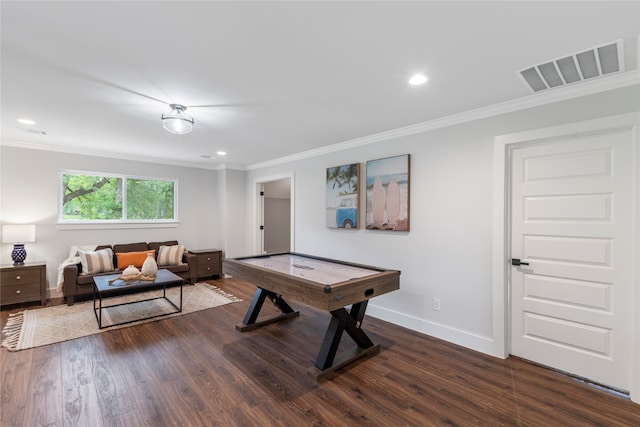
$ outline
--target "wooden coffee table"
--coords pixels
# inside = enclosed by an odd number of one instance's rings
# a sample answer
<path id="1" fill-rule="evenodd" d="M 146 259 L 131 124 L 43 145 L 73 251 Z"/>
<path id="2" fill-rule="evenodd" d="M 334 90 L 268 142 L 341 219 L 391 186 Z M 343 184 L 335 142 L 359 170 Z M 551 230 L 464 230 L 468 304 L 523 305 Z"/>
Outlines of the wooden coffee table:
<path id="1" fill-rule="evenodd" d="M 126 282 L 120 279 L 115 281 L 119 276 L 119 274 L 99 276 L 94 276 L 94 290 L 93 294 L 94 312 L 100 329 L 158 317 L 181 312 L 182 310 L 183 288 L 184 279 L 165 269 L 159 269 L 157 273 L 154 281 L 139 280 Z M 176 309 L 176 311 L 135 319 L 103 326 L 102 323 L 102 309 L 106 308 L 149 301 L 157 299 L 163 299 Z M 162 296 L 107 306 L 103 306 L 103 298 L 106 298 L 123 294 L 123 289 L 130 293 L 137 293 L 147 291 L 157 287 L 162 284 Z M 166 296 L 166 291 L 167 285 L 175 285 L 180 284 L 180 296 L 178 306 Z"/>

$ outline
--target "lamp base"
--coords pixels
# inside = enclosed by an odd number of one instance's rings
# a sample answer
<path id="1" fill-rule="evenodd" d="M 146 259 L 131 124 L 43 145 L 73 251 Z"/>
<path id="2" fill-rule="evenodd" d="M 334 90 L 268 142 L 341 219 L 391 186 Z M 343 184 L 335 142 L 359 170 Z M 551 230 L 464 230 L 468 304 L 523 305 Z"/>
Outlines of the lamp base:
<path id="1" fill-rule="evenodd" d="M 20 265 L 24 264 L 24 260 L 26 259 L 27 253 L 24 247 L 24 244 L 19 244 L 15 243 L 13 249 L 11 253 L 12 260 L 14 261 L 14 265 Z"/>

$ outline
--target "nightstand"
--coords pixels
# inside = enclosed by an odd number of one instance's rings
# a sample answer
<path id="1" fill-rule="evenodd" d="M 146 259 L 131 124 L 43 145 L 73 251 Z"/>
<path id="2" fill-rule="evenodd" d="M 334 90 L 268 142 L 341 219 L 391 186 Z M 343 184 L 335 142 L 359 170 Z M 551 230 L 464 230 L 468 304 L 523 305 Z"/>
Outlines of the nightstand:
<path id="1" fill-rule="evenodd" d="M 40 301 L 43 306 L 46 302 L 46 262 L 29 262 L 21 265 L 14 265 L 10 264 L 1 266 L 0 287 L 0 305 L 4 305 L 18 303 L 33 301 Z"/>
<path id="2" fill-rule="evenodd" d="M 214 276 L 212 277 L 220 278 L 222 275 L 222 251 L 217 249 L 200 249 L 198 250 L 189 250 L 189 252 L 196 255 L 197 274 L 197 278 Z"/>

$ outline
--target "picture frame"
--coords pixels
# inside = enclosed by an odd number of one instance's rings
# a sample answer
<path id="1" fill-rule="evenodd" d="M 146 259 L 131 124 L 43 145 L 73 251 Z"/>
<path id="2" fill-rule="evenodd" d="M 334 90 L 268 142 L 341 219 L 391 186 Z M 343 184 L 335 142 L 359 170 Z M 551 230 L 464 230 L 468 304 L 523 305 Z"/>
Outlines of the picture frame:
<path id="1" fill-rule="evenodd" d="M 360 197 L 360 163 L 353 163 L 344 165 L 326 168 L 326 224 L 328 228 L 353 229 L 359 229 L 360 225 L 359 215 Z"/>
<path id="2" fill-rule="evenodd" d="M 410 154 L 367 161 L 366 166 L 366 229 L 371 230 L 400 231 L 409 231 L 410 219 Z"/>

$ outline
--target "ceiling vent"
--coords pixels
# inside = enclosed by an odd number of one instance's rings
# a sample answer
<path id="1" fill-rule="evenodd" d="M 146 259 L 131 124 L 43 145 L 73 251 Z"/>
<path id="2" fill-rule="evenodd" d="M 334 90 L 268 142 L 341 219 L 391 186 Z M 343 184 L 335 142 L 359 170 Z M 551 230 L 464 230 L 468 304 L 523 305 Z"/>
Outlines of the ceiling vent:
<path id="1" fill-rule="evenodd" d="M 545 90 L 564 86 L 624 71 L 623 50 L 623 39 L 617 41 L 592 48 L 588 50 L 566 56 L 518 71 L 520 76 L 532 92 L 539 92 Z"/>
<path id="2" fill-rule="evenodd" d="M 36 129 L 26 128 L 17 128 L 19 129 L 23 132 L 32 134 L 43 135 L 47 135 L 47 131 L 40 130 Z"/>

